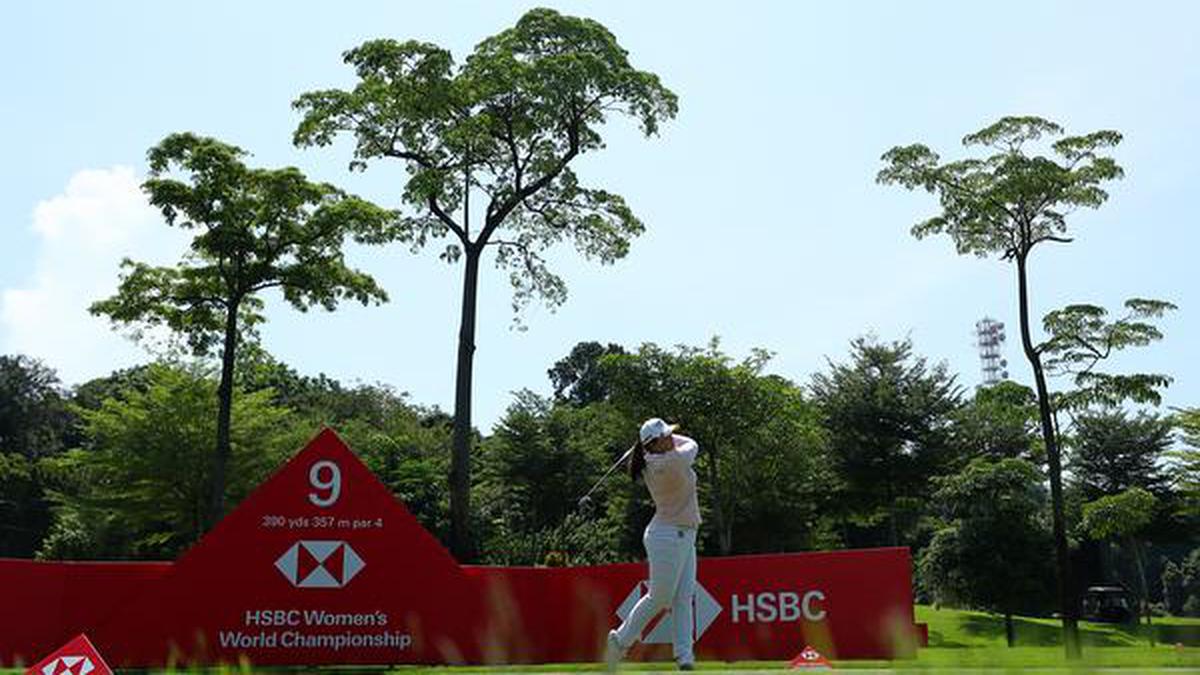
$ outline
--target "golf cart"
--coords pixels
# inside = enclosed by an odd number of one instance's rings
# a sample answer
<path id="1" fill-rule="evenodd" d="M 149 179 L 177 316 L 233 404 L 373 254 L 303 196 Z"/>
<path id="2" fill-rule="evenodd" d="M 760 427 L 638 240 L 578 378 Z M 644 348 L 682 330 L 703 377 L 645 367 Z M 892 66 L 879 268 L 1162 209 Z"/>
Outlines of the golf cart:
<path id="1" fill-rule="evenodd" d="M 1136 609 L 1137 603 L 1132 593 L 1120 586 L 1093 586 L 1087 588 L 1082 599 L 1082 619 L 1090 621 L 1112 623 L 1131 623 L 1136 621 L 1138 614 Z"/>

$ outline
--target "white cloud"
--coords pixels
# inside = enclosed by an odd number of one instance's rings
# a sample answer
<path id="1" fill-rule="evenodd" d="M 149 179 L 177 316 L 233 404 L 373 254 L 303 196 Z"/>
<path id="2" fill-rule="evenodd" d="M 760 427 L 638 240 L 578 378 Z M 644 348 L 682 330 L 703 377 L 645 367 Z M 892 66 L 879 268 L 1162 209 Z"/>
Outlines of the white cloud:
<path id="1" fill-rule="evenodd" d="M 183 234 L 166 226 L 140 189 L 140 178 L 131 167 L 118 166 L 107 169 L 84 169 L 72 176 L 63 192 L 36 205 L 33 211 L 31 229 L 39 239 L 30 255 L 35 259 L 33 277 L 20 287 L 4 289 L 0 297 L 0 345 L 5 353 L 23 353 L 43 359 L 66 383 L 76 383 L 146 359 L 143 352 L 113 329 L 107 319 L 90 316 L 87 306 L 115 292 L 121 258 L 128 257 L 158 265 L 176 260 L 187 242 Z"/>

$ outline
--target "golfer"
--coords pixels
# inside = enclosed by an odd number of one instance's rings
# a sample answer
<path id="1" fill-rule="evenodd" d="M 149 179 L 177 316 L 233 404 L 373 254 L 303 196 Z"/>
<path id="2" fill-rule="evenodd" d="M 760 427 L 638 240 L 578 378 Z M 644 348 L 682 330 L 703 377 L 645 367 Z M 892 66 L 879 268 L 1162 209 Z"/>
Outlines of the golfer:
<path id="1" fill-rule="evenodd" d="M 695 544 L 700 518 L 696 489 L 697 478 L 693 466 L 699 445 L 690 438 L 674 433 L 678 427 L 654 417 L 641 426 L 639 440 L 630 459 L 629 470 L 634 481 L 644 480 L 656 507 L 655 515 L 645 529 L 643 539 L 649 565 L 649 592 L 641 598 L 619 628 L 609 632 L 605 654 L 608 670 L 612 672 L 631 645 L 639 639 L 647 623 L 662 610 L 670 608 L 674 632 L 673 643 L 674 656 L 680 670 L 692 670 L 694 666 L 692 637 L 693 625 L 693 598 L 696 581 L 696 559 Z"/>

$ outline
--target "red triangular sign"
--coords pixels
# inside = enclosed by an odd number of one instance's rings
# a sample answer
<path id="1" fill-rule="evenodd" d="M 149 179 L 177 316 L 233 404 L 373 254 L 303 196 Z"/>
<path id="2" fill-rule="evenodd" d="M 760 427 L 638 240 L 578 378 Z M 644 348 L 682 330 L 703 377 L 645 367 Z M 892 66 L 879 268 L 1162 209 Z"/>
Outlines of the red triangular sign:
<path id="1" fill-rule="evenodd" d="M 61 674 L 80 675 L 112 675 L 112 671 L 85 635 L 80 634 L 51 654 L 25 671 L 25 675 L 57 675 Z"/>
<path id="2" fill-rule="evenodd" d="M 245 499 L 175 563 L 169 573 L 128 601 L 92 633 L 113 654 L 121 654 L 121 666 L 161 664 L 174 655 L 178 660 L 235 662 L 244 657 L 257 665 L 425 663 L 478 659 L 483 609 L 477 583 L 331 429 L 326 429 Z M 329 650 L 328 640 L 354 641 L 341 649 Z"/>
<path id="3" fill-rule="evenodd" d="M 827 670 L 833 669 L 829 662 L 815 649 L 811 646 L 807 646 L 789 663 L 790 669 Z"/>

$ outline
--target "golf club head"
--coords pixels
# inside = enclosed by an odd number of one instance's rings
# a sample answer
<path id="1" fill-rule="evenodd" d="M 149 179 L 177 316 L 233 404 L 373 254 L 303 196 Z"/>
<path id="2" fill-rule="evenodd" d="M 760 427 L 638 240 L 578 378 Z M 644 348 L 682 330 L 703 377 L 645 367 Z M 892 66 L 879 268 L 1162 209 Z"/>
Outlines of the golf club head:
<path id="1" fill-rule="evenodd" d="M 592 501 L 590 496 L 585 495 L 578 500 L 577 506 L 579 511 L 586 513 L 590 511 L 592 505 Z"/>

